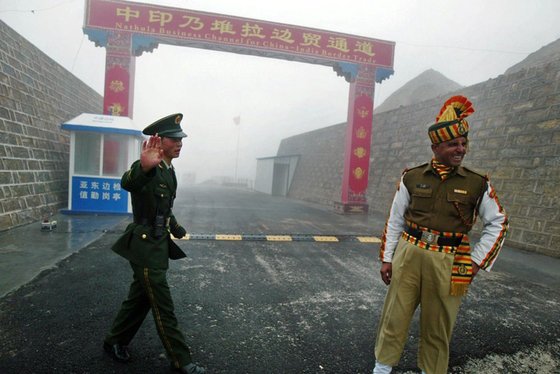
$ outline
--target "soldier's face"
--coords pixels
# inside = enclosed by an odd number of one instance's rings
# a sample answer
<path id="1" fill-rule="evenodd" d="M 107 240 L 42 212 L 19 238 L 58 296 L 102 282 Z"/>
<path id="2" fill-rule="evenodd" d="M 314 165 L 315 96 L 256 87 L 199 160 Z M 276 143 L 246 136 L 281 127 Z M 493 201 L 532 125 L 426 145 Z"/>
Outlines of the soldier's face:
<path id="1" fill-rule="evenodd" d="M 163 151 L 163 155 L 166 160 L 170 161 L 171 159 L 179 157 L 182 146 L 182 138 L 176 138 L 162 137 L 161 147 Z"/>
<path id="2" fill-rule="evenodd" d="M 459 166 L 467 152 L 468 148 L 468 140 L 464 137 L 460 137 L 448 141 L 437 144 L 432 144 L 431 148 L 434 154 L 434 157 L 440 162 L 448 166 Z"/>

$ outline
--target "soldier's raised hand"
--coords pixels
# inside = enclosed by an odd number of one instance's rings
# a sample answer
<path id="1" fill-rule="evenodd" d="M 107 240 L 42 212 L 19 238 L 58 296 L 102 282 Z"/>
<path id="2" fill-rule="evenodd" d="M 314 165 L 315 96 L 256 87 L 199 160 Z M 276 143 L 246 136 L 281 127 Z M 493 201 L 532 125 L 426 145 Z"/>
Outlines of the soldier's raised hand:
<path id="1" fill-rule="evenodd" d="M 147 172 L 156 166 L 162 161 L 163 157 L 163 151 L 161 147 L 161 139 L 156 132 L 156 134 L 143 141 L 140 162 L 143 172 Z"/>

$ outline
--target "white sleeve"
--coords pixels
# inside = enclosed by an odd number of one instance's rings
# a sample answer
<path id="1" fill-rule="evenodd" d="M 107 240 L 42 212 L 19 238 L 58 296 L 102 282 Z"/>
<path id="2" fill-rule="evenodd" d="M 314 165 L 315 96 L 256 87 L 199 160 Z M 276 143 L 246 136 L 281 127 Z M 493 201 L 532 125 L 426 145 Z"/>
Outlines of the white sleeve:
<path id="1" fill-rule="evenodd" d="M 496 192 L 492 186 L 488 181 L 487 189 L 482 198 L 479 209 L 479 216 L 483 224 L 480 240 L 476 244 L 471 252 L 473 261 L 486 271 L 490 271 L 502 247 L 508 228 L 508 219 L 504 210 L 497 199 Z"/>
<path id="2" fill-rule="evenodd" d="M 380 260 L 383 262 L 392 262 L 392 258 L 398 242 L 401 235 L 406 226 L 404 216 L 410 202 L 410 195 L 401 178 L 398 189 L 394 197 L 388 219 L 386 223 L 380 248 Z"/>

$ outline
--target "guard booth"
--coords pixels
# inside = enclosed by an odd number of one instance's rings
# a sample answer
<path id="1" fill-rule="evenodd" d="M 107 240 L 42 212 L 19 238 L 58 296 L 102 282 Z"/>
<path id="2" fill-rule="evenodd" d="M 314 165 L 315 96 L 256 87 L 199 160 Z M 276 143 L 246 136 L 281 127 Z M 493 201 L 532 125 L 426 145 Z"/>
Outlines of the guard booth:
<path id="1" fill-rule="evenodd" d="M 61 128 L 70 132 L 69 190 L 68 203 L 68 209 L 61 212 L 68 214 L 106 213 L 113 214 L 130 214 L 132 210 L 128 192 L 121 188 L 120 181 L 123 174 L 140 155 L 142 132 L 134 126 L 133 120 L 127 117 L 84 113 L 62 124 Z"/>
<path id="2" fill-rule="evenodd" d="M 256 191 L 276 196 L 287 196 L 289 191 L 300 156 L 298 155 L 285 155 L 283 156 L 278 156 L 257 158 L 257 168 L 254 188 Z"/>

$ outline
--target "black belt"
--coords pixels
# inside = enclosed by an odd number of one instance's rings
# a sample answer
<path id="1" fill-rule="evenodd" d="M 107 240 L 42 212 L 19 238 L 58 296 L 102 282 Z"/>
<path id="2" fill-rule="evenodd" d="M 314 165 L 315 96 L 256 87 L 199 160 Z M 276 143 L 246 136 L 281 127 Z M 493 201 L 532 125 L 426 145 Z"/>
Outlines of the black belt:
<path id="1" fill-rule="evenodd" d="M 408 226 L 405 231 L 408 234 L 419 240 L 428 244 L 436 244 L 440 246 L 448 246 L 455 247 L 459 246 L 462 240 L 462 237 L 442 237 L 435 234 L 424 231 L 417 229 L 411 228 L 413 227 Z"/>

